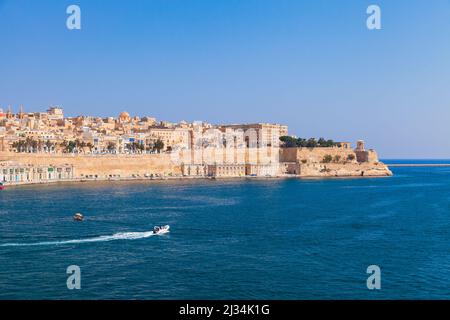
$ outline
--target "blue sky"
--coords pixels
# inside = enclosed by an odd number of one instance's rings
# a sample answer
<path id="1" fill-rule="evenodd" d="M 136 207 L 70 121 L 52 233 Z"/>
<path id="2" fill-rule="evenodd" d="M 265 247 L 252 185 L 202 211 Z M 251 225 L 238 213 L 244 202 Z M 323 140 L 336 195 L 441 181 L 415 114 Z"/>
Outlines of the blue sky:
<path id="1" fill-rule="evenodd" d="M 214 123 L 275 122 L 288 124 L 291 133 L 302 137 L 321 136 L 338 140 L 353 141 L 362 138 L 384 158 L 450 158 L 450 0 L 381 1 L 349 0 L 338 1 L 262 0 L 86 0 L 76 1 L 54 0 L 0 0 L 0 107 L 11 105 L 16 109 L 22 104 L 26 110 L 43 110 L 50 105 L 61 105 L 68 115 L 88 114 L 102 116 L 116 115 L 125 109 L 133 115 L 149 115 L 168 121 L 202 120 Z M 82 12 L 82 30 L 72 32 L 66 28 L 66 7 L 71 4 L 80 5 Z M 366 27 L 366 7 L 371 4 L 380 5 L 382 12 L 382 30 L 369 31 Z"/>

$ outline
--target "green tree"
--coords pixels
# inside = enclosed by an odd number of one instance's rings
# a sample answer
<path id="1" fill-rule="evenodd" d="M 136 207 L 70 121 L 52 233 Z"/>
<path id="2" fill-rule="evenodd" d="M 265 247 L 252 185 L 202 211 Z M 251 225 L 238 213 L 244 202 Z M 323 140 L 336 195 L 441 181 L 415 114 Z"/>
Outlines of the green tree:
<path id="1" fill-rule="evenodd" d="M 282 136 L 281 138 L 280 136 L 280 140 L 283 144 L 283 147 L 289 148 L 293 147 L 297 147 L 298 146 L 297 144 L 298 140 L 293 137 L 289 136 Z"/>
<path id="2" fill-rule="evenodd" d="M 298 138 L 297 141 L 297 147 L 307 147 L 307 140 L 302 138 Z"/>
<path id="3" fill-rule="evenodd" d="M 336 145 L 336 143 L 332 140 L 331 139 L 327 140 L 322 137 L 317 140 L 314 138 L 305 139 L 303 138 L 296 138 L 289 136 L 283 136 L 279 138 L 282 143 L 282 147 L 287 147 L 285 148 L 294 147 L 306 147 L 310 148 L 321 147 L 332 147 Z"/>
<path id="4" fill-rule="evenodd" d="M 326 146 L 328 147 L 332 147 L 336 145 L 336 143 L 332 140 L 330 139 L 326 141 Z"/>
<path id="5" fill-rule="evenodd" d="M 60 145 L 60 146 L 63 150 L 64 153 L 73 153 L 75 151 L 77 144 L 75 141 L 70 141 L 64 140 Z"/>
<path id="6" fill-rule="evenodd" d="M 115 152 L 116 147 L 115 143 L 111 142 L 109 142 L 107 146 L 107 149 L 109 153 L 113 153 L 114 150 Z"/>
<path id="7" fill-rule="evenodd" d="M 51 151 L 52 147 L 53 149 L 54 144 L 49 140 L 48 139 L 45 143 L 45 145 L 47 149 L 47 151 Z"/>
<path id="8" fill-rule="evenodd" d="M 59 145 L 63 152 L 64 154 L 67 150 L 68 142 L 65 140 L 63 140 Z"/>
<path id="9" fill-rule="evenodd" d="M 154 144 L 153 149 L 159 153 L 164 149 L 164 142 L 162 140 L 158 139 Z"/>
<path id="10" fill-rule="evenodd" d="M 326 141 L 325 139 L 321 137 L 321 138 L 318 139 L 318 145 L 321 147 L 325 147 L 326 145 Z"/>
<path id="11" fill-rule="evenodd" d="M 92 152 L 92 150 L 94 147 L 94 145 L 90 142 L 89 141 L 86 145 L 86 146 L 89 150 L 89 152 Z"/>
<path id="12" fill-rule="evenodd" d="M 315 138 L 312 138 L 308 139 L 308 140 L 306 144 L 306 147 L 311 148 L 317 147 L 318 145 L 318 144 Z"/>
<path id="13" fill-rule="evenodd" d="M 330 163 L 333 159 L 334 158 L 330 155 L 328 154 L 324 156 L 322 162 L 325 163 Z"/>
<path id="14" fill-rule="evenodd" d="M 16 152 L 21 153 L 26 151 L 26 145 L 24 140 L 17 140 L 19 141 L 15 141 L 12 145 L 13 148 L 16 149 Z"/>

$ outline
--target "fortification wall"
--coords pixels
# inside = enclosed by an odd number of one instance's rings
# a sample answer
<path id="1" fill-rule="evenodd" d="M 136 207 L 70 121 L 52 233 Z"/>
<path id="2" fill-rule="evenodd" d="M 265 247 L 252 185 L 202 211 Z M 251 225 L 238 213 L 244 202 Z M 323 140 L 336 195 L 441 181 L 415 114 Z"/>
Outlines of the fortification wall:
<path id="1" fill-rule="evenodd" d="M 100 180 L 115 179 L 142 178 L 150 176 L 182 176 L 182 160 L 167 154 L 117 155 L 78 155 L 56 154 L 35 154 L 0 152 L 0 161 L 13 161 L 22 165 L 45 166 L 62 166 L 69 165 L 73 166 L 73 179 L 96 179 Z M 279 176 L 315 177 L 376 176 L 388 176 L 393 174 L 388 167 L 379 161 L 375 151 L 366 151 L 367 162 L 358 162 L 354 151 L 350 149 L 334 148 L 287 148 L 279 150 L 280 159 Z M 256 157 L 257 160 L 252 159 L 247 154 L 244 153 L 232 156 L 231 161 L 224 161 L 224 163 L 241 163 L 243 157 L 248 164 L 273 164 L 279 162 L 272 159 L 272 155 L 260 154 Z M 331 163 L 324 163 L 323 158 L 328 155 L 332 157 Z M 207 154 L 202 156 L 203 160 L 209 157 L 215 159 L 217 155 L 212 156 Z M 221 153 L 218 158 L 226 160 Z M 190 164 L 186 160 L 184 164 Z"/>
<path id="2" fill-rule="evenodd" d="M 0 152 L 2 152 L 6 150 L 5 141 L 3 136 L 0 136 Z"/>
<path id="3" fill-rule="evenodd" d="M 326 155 L 330 155 L 334 160 L 337 155 L 339 158 L 339 162 L 349 162 L 356 163 L 356 156 L 355 151 L 351 149 L 333 148 L 323 148 L 320 147 L 316 148 L 284 148 L 280 149 L 280 161 L 285 162 L 313 163 L 321 163 Z M 352 159 L 349 159 L 349 155 Z"/>
<path id="4" fill-rule="evenodd" d="M 171 160 L 170 155 L 166 154 L 132 155 L 98 155 L 94 156 L 88 155 L 39 154 L 28 154 L 8 153 L 2 152 L 0 155 L 0 161 L 14 161 L 26 165 L 64 165 L 68 164 L 74 166 L 74 178 L 82 178 L 90 176 L 100 179 L 107 179 L 112 177 L 110 176 L 124 178 L 151 174 L 170 175 L 181 175 L 181 167 L 174 164 Z"/>
<path id="5" fill-rule="evenodd" d="M 335 163 L 323 164 L 318 163 L 304 164 L 300 164 L 300 177 L 346 177 L 369 176 L 391 176 L 392 173 L 385 164 L 379 162 L 371 163 L 365 162 L 363 163 L 353 163 L 339 164 Z"/>
<path id="6" fill-rule="evenodd" d="M 207 148 L 199 150 L 183 150 L 178 153 L 179 157 L 172 157 L 180 163 L 191 164 L 237 164 L 267 164 L 279 162 L 279 148 L 272 148 L 268 147 L 262 148 L 235 148 L 232 147 L 228 148 Z"/>
<path id="7" fill-rule="evenodd" d="M 302 177 L 335 177 L 358 176 L 390 176 L 392 173 L 387 166 L 379 161 L 376 152 L 372 150 L 368 151 L 360 151 L 356 152 L 352 149 L 334 148 L 285 148 L 280 150 L 280 160 L 284 163 L 295 163 L 299 166 L 295 173 Z M 325 163 L 324 161 L 325 156 L 331 156 L 332 161 Z M 288 171 L 285 168 L 284 172 Z"/>

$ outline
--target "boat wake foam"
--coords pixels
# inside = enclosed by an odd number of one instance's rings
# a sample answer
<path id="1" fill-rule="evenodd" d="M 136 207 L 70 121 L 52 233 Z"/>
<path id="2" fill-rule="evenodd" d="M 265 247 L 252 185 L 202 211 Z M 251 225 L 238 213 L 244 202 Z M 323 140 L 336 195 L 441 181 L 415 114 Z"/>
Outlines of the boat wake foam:
<path id="1" fill-rule="evenodd" d="M 117 233 L 113 235 L 107 236 L 102 236 L 91 238 L 60 241 L 53 241 L 30 243 L 12 243 L 0 244 L 0 247 L 7 247 L 30 246 L 47 246 L 58 245 L 77 244 L 84 243 L 103 242 L 119 240 L 133 240 L 151 237 L 151 236 L 155 235 L 152 230 L 145 232 L 135 232 Z"/>

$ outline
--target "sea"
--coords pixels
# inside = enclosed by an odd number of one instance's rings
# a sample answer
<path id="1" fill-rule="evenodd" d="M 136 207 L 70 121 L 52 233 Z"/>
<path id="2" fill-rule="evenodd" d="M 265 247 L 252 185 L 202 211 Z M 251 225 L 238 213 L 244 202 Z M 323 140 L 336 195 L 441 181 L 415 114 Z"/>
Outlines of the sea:
<path id="1" fill-rule="evenodd" d="M 394 177 L 372 178 L 185 180 L 99 183 L 92 182 L 10 187 L 0 192 L 0 299 L 162 299 L 392 299 L 450 299 L 450 167 L 393 167 Z M 368 286 L 368 280 L 373 274 L 369 266 L 378 266 L 379 289 Z M 155 236 L 150 232 L 157 225 L 170 225 L 170 234 Z M 72 216 L 79 211 L 86 217 L 83 222 L 75 222 Z M 386 160 L 385 163 L 416 163 L 420 160 Z M 420 163 L 450 163 L 444 160 L 420 161 Z"/>

